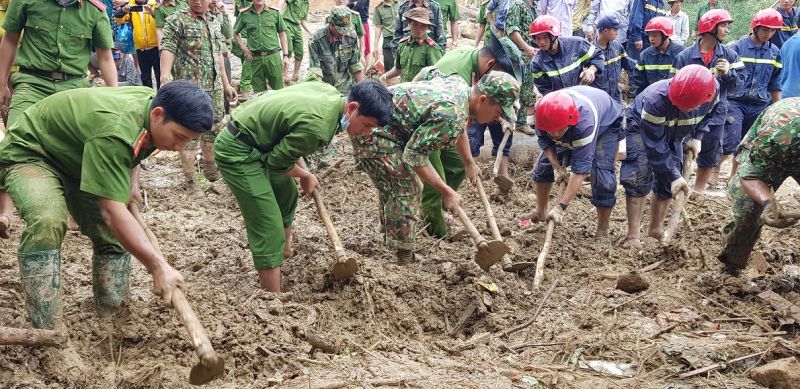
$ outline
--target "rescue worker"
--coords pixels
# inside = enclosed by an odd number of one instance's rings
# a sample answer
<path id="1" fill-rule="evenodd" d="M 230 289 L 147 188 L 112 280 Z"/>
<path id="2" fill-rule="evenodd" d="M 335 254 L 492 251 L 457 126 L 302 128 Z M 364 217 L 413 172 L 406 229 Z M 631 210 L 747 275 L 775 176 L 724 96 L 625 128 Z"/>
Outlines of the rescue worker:
<path id="1" fill-rule="evenodd" d="M 352 28 L 355 33 L 359 43 L 360 57 L 361 62 L 366 68 L 365 55 L 367 40 L 364 25 L 360 16 L 359 12 L 353 10 L 346 6 L 348 0 L 334 0 L 335 7 L 341 6 L 348 9 L 350 12 L 350 19 Z"/>
<path id="2" fill-rule="evenodd" d="M 536 202 L 533 222 L 551 220 L 560 225 L 568 206 L 579 190 L 587 177 L 591 175 L 592 198 L 591 202 L 597 209 L 598 220 L 595 237 L 607 237 L 610 218 L 616 199 L 616 184 L 615 161 L 622 122 L 623 106 L 606 92 L 592 87 L 579 85 L 550 92 L 537 102 L 535 110 L 537 139 L 542 152 L 531 174 L 535 183 Z M 554 182 L 564 184 L 565 188 L 557 205 L 548 209 L 549 196 Z M 571 166 L 572 174 L 567 173 L 566 167 Z M 568 163 L 562 163 L 566 158 Z"/>
<path id="3" fill-rule="evenodd" d="M 719 104 L 711 121 L 708 122 L 708 132 L 702 139 L 702 146 L 697 158 L 697 167 L 693 197 L 702 194 L 714 171 L 719 165 L 722 152 L 722 143 L 724 127 L 728 112 L 728 92 L 744 84 L 746 75 L 743 63 L 735 51 L 722 43 L 729 33 L 729 25 L 733 21 L 727 10 L 716 9 L 706 12 L 700 19 L 698 27 L 698 34 L 702 37 L 695 44 L 681 52 L 675 60 L 674 67 L 676 71 L 690 64 L 696 64 L 704 66 L 715 75 L 720 86 Z"/>
<path id="4" fill-rule="evenodd" d="M 299 80 L 300 69 L 304 55 L 304 47 L 303 36 L 301 28 L 311 35 L 311 32 L 308 26 L 307 21 L 309 13 L 309 0 L 281 0 L 286 4 L 282 14 L 285 27 L 290 56 L 294 59 L 293 73 L 290 80 L 293 84 Z M 289 69 L 286 67 L 284 78 L 289 79 Z"/>
<path id="5" fill-rule="evenodd" d="M 589 8 L 587 17 L 582 22 L 582 28 L 586 35 L 587 40 L 593 40 L 595 35 L 595 26 L 596 22 L 603 17 L 607 16 L 609 17 L 613 16 L 620 24 L 619 32 L 616 41 L 624 46 L 626 45 L 631 2 L 630 0 L 592 0 Z"/>
<path id="6" fill-rule="evenodd" d="M 775 9 L 782 17 L 782 27 L 770 40 L 770 42 L 780 49 L 786 41 L 798 33 L 798 26 L 800 26 L 800 7 L 795 7 L 797 0 L 780 0 L 780 4 Z"/>
<path id="7" fill-rule="evenodd" d="M 130 3 L 115 11 L 115 17 L 118 23 L 131 23 L 134 45 L 136 52 L 137 61 L 141 76 L 142 85 L 153 88 L 153 72 L 155 75 L 156 90 L 160 85 L 160 63 L 158 47 L 159 43 L 157 35 L 154 13 L 158 3 L 154 0 L 131 0 Z"/>
<path id="8" fill-rule="evenodd" d="M 540 49 L 530 62 L 529 69 L 539 92 L 544 95 L 553 91 L 577 85 L 591 85 L 595 80 L 597 74 L 603 72 L 605 59 L 602 52 L 583 38 L 568 36 L 561 36 L 560 23 L 551 16 L 545 15 L 536 19 L 530 26 L 530 35 L 534 37 L 536 44 Z"/>
<path id="9" fill-rule="evenodd" d="M 400 76 L 400 82 L 406 82 L 411 81 L 419 72 L 424 67 L 433 65 L 437 61 L 444 55 L 444 49 L 435 42 L 427 33 L 430 24 L 429 15 L 429 11 L 425 8 L 419 7 L 406 11 L 404 16 L 409 22 L 411 34 L 400 39 L 397 54 L 393 68 L 389 71 L 380 76 L 380 80 L 385 83 L 386 81 L 395 77 Z"/>
<path id="10" fill-rule="evenodd" d="M 629 82 L 629 94 L 631 98 L 635 97 L 650 85 L 660 80 L 672 77 L 672 66 L 677 56 L 686 48 L 672 40 L 671 36 L 674 32 L 673 23 L 666 17 L 656 17 L 650 20 L 645 28 L 650 46 L 641 52 Z"/>
<path id="11" fill-rule="evenodd" d="M 757 118 L 766 108 L 770 104 L 778 101 L 781 97 L 781 87 L 780 83 L 782 67 L 780 49 L 770 42 L 770 38 L 782 28 L 782 15 L 777 11 L 770 8 L 758 12 L 751 20 L 750 27 L 752 32 L 729 46 L 737 53 L 744 64 L 746 77 L 742 85 L 730 91 L 728 97 L 729 104 L 728 119 L 725 123 L 723 146 L 723 155 L 720 165 L 734 154 L 739 144 Z M 738 164 L 734 158 L 731 177 L 736 170 Z"/>
<path id="12" fill-rule="evenodd" d="M 526 34 L 536 17 L 536 7 L 532 0 L 510 0 L 506 10 L 504 25 L 505 29 L 503 34 L 514 42 L 521 52 L 525 53 L 526 59 L 534 57 L 535 51 L 533 47 L 535 41 L 530 35 Z M 516 123 L 511 123 L 515 129 L 526 133 L 533 134 L 528 125 L 528 116 L 532 114 L 533 105 L 535 101 L 535 93 L 533 72 L 525 71 L 522 75 L 522 83 L 519 100 L 519 107 L 516 112 Z M 502 5 L 499 9 L 503 9 Z"/>
<path id="13" fill-rule="evenodd" d="M 659 239 L 663 236 L 663 225 L 670 200 L 678 195 L 679 191 L 689 192 L 688 184 L 682 175 L 684 153 L 689 152 L 696 156 L 699 151 L 701 141 L 707 130 L 705 125 L 714 117 L 714 109 L 718 102 L 719 84 L 705 66 L 693 64 L 680 69 L 673 78 L 657 81 L 649 86 L 637 96 L 627 114 L 626 155 L 622 161 L 620 178 L 626 194 L 626 207 L 628 222 L 628 230 L 623 246 L 640 246 L 640 226 L 646 197 L 651 191 L 655 193 L 650 202 L 650 221 L 647 236 Z"/>
<path id="14" fill-rule="evenodd" d="M 428 34 L 442 47 L 446 47 L 446 37 L 443 30 L 443 23 L 441 9 L 438 2 L 430 0 L 404 0 L 399 6 L 394 30 L 392 47 L 398 48 L 400 39 L 410 34 L 410 27 L 407 21 L 403 15 L 408 10 L 420 7 L 427 8 L 430 13 L 430 22 Z"/>
<path id="15" fill-rule="evenodd" d="M 383 0 L 374 8 L 373 20 L 374 36 L 371 42 L 374 42 L 373 59 L 376 63 L 378 60 L 378 56 L 382 51 L 383 60 L 383 64 L 386 71 L 391 70 L 394 64 L 395 56 L 395 50 L 392 45 L 395 23 L 397 16 L 397 11 L 399 6 L 395 0 Z M 382 50 L 376 48 L 381 46 Z"/>
<path id="16" fill-rule="evenodd" d="M 335 87 L 320 81 L 307 81 L 256 96 L 233 111 L 227 129 L 216 140 L 215 154 L 224 180 L 233 193 L 242 212 L 247 232 L 249 246 L 262 288 L 274 292 L 281 292 L 281 269 L 284 259 L 293 256 L 292 227 L 298 196 L 297 188 L 293 178 L 297 178 L 304 193 L 309 194 L 319 187 L 315 176 L 296 164 L 297 160 L 314 152 L 328 144 L 338 130 L 362 132 L 388 123 L 392 113 L 391 94 L 378 81 L 366 80 L 355 85 L 346 99 Z"/>
<path id="17" fill-rule="evenodd" d="M 175 12 L 181 10 L 188 8 L 188 2 L 181 0 L 161 0 L 155 8 L 153 17 L 155 21 L 157 36 L 159 47 L 163 36 L 163 29 L 166 23 L 166 19 Z"/>
<path id="18" fill-rule="evenodd" d="M 732 199 L 731 217 L 723 230 L 723 247 L 717 258 L 723 263 L 726 271 L 735 275 L 745 268 L 752 250 L 759 238 L 763 224 L 776 228 L 787 228 L 797 223 L 798 214 L 791 215 L 780 207 L 773 197 L 772 192 L 777 192 L 787 178 L 793 177 L 796 182 L 800 182 L 800 97 L 781 99 L 767 108 L 750 129 L 741 145 L 741 151 L 737 157 L 741 165 L 728 185 L 728 192 Z"/>
<path id="19" fill-rule="evenodd" d="M 474 42 L 474 46 L 478 48 L 487 43 L 489 38 L 489 34 L 492 30 L 491 26 L 487 30 L 488 20 L 486 16 L 487 12 L 487 5 L 490 0 L 480 0 L 479 14 L 476 17 L 476 21 L 478 25 L 478 29 L 475 38 Z"/>
<path id="20" fill-rule="evenodd" d="M 597 22 L 597 35 L 593 43 L 602 53 L 604 60 L 603 64 L 604 68 L 602 72 L 596 76 L 593 86 L 608 93 L 614 100 L 621 104 L 622 100 L 619 86 L 622 70 L 625 70 L 629 75 L 633 72 L 635 64 L 627 55 L 622 45 L 615 41 L 620 25 L 618 21 L 612 17 L 604 17 Z"/>
<path id="21" fill-rule="evenodd" d="M 387 246 L 396 250 L 399 263 L 406 263 L 414 260 L 414 255 L 421 188 L 418 183 L 419 178 L 441 193 L 445 208 L 452 210 L 460 204 L 460 195 L 444 181 L 431 163 L 431 152 L 456 146 L 465 166 L 467 176 L 473 183 L 481 172 L 471 156 L 465 128 L 468 116 L 481 123 L 496 121 L 502 116 L 507 118 L 513 115 L 513 105 L 519 93 L 519 83 L 510 75 L 499 72 L 490 72 L 485 75 L 472 87 L 456 76 L 399 84 L 389 88 L 393 95 L 394 113 L 388 125 L 379 128 L 359 130 L 348 127 L 347 132 L 351 139 L 359 168 L 369 175 L 379 192 L 379 215 Z"/>
<path id="22" fill-rule="evenodd" d="M 201 155 L 200 168 L 204 177 L 211 182 L 218 180 L 219 173 L 213 158 L 213 150 L 214 140 L 220 131 L 224 117 L 224 99 L 235 99 L 236 92 L 229 82 L 224 65 L 223 53 L 227 51 L 220 23 L 216 20 L 216 16 L 208 11 L 208 0 L 189 0 L 189 8 L 177 11 L 166 20 L 161 43 L 161 85 L 170 81 L 170 75 L 174 72 L 174 79 L 189 80 L 200 86 L 212 99 L 214 110 L 214 127 L 202 135 L 199 142 L 189 142 L 180 156 L 187 187 L 192 188 L 194 184 L 195 167 L 198 143 Z"/>
<path id="23" fill-rule="evenodd" d="M 669 11 L 665 10 L 665 5 L 663 0 L 632 0 L 627 36 L 628 40 L 626 48 L 629 57 L 634 60 L 639 60 L 639 54 L 643 49 L 643 42 L 648 38 L 647 34 L 644 30 L 646 26 L 652 18 L 659 16 L 669 16 Z"/>
<path id="24" fill-rule="evenodd" d="M 459 36 L 458 21 L 461 19 L 459 9 L 456 0 L 438 0 L 442 16 L 443 27 L 446 29 L 448 25 L 444 25 L 445 22 L 449 22 L 449 27 L 451 35 L 451 40 L 448 48 L 453 48 L 456 44 Z"/>
<path id="25" fill-rule="evenodd" d="M 267 7 L 266 0 L 254 0 L 252 6 L 241 9 L 234 27 L 234 36 L 246 60 L 250 62 L 251 82 L 254 93 L 266 91 L 268 86 L 274 90 L 283 88 L 284 69 L 288 69 L 290 56 L 286 32 L 286 28 L 280 12 L 277 8 Z"/>
<path id="26" fill-rule="evenodd" d="M 800 33 L 787 40 L 781 48 L 781 57 L 784 64 L 781 77 L 781 97 L 783 98 L 800 96 Z"/>
<path id="27" fill-rule="evenodd" d="M 180 151 L 190 139 L 196 139 L 212 125 L 211 101 L 200 88 L 188 82 L 176 82 L 163 87 L 158 91 L 144 87 L 106 88 L 77 88 L 52 95 L 31 106 L 12 124 L 8 135 L 0 144 L 0 187 L 9 193 L 26 223 L 18 249 L 21 285 L 29 318 L 36 328 L 64 328 L 61 313 L 61 245 L 67 229 L 68 210 L 73 214 L 83 234 L 91 239 L 93 250 L 91 273 L 95 310 L 102 317 L 117 314 L 128 296 L 132 253 L 153 277 L 153 292 L 170 307 L 174 288 L 185 289 L 184 279 L 152 246 L 146 235 L 127 208 L 129 201 L 141 201 L 138 184 L 138 163 L 157 150 Z"/>
<path id="28" fill-rule="evenodd" d="M 348 93 L 352 85 L 363 78 L 363 66 L 360 60 L 361 56 L 357 40 L 350 29 L 352 12 L 345 6 L 337 6 L 332 9 L 330 14 L 326 19 L 326 26 L 314 33 L 310 39 L 309 45 L 310 73 L 314 74 L 344 94 Z"/>

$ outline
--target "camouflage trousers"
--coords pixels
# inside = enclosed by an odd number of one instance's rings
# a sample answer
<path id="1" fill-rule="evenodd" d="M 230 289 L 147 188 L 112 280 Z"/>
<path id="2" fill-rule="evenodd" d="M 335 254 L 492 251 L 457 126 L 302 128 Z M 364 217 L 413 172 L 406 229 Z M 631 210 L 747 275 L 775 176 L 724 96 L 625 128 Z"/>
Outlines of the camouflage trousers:
<path id="1" fill-rule="evenodd" d="M 357 161 L 357 169 L 361 170 L 368 174 L 379 193 L 379 217 L 385 236 L 385 244 L 393 249 L 414 250 L 416 242 L 416 233 L 419 220 L 422 187 L 418 183 L 417 175 L 409 165 L 402 161 L 402 151 L 399 150 L 392 154 L 381 154 L 368 151 L 369 145 L 353 139 L 354 151 Z"/>
<path id="2" fill-rule="evenodd" d="M 225 100 L 224 91 L 221 89 L 217 89 L 205 92 L 211 97 L 214 111 L 214 118 L 212 128 L 208 131 L 202 134 L 200 138 L 203 142 L 213 143 L 220 132 L 225 121 Z M 186 143 L 185 150 L 198 150 L 198 140 L 192 140 Z"/>
<path id="3" fill-rule="evenodd" d="M 723 249 L 717 257 L 730 268 L 739 270 L 745 268 L 753 248 L 758 240 L 764 223 L 760 218 L 764 208 L 755 202 L 744 190 L 741 185 L 740 176 L 738 170 L 728 183 L 728 192 L 732 199 L 731 220 L 726 224 L 723 230 Z M 761 178 L 772 190 L 777 191 L 789 175 L 775 172 Z M 749 150 L 744 149 L 737 159 L 743 165 L 739 168 L 739 172 L 749 163 Z M 792 177 L 800 183 L 800 175 Z"/>

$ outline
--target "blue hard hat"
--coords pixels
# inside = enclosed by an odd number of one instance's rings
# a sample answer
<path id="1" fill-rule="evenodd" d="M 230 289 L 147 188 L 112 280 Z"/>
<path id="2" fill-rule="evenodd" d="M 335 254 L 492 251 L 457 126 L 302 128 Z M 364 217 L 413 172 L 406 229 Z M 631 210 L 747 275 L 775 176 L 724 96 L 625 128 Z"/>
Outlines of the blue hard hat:
<path id="1" fill-rule="evenodd" d="M 606 29 L 615 28 L 620 28 L 620 23 L 615 17 L 611 16 L 605 16 L 598 21 L 596 25 L 597 31 L 602 31 Z"/>

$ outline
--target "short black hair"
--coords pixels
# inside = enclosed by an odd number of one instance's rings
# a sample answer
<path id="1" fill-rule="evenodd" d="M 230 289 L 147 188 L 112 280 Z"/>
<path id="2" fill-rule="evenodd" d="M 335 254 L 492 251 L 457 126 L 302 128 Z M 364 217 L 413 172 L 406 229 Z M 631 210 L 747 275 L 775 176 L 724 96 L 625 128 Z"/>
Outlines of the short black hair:
<path id="1" fill-rule="evenodd" d="M 487 44 L 478 51 L 478 55 L 481 57 L 490 57 L 495 58 L 495 56 L 491 49 Z"/>
<path id="2" fill-rule="evenodd" d="M 364 79 L 353 86 L 350 91 L 348 97 L 348 101 L 359 103 L 358 113 L 361 115 L 376 118 L 379 126 L 384 126 L 390 122 L 393 114 L 393 109 L 392 94 L 387 87 L 377 80 L 373 79 Z"/>
<path id="3" fill-rule="evenodd" d="M 197 133 L 203 133 L 209 131 L 212 126 L 214 118 L 214 110 L 211 98 L 199 87 L 195 84 L 191 82 L 183 80 L 176 80 L 161 86 L 155 96 L 151 105 L 151 109 L 158 107 L 162 107 L 165 112 L 165 120 L 175 122 Z"/>

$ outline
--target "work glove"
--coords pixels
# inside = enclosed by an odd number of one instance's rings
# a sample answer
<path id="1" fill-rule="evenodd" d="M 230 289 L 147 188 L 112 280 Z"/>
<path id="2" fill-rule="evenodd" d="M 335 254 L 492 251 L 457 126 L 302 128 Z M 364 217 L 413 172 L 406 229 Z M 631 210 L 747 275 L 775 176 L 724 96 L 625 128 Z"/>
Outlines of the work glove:
<path id="1" fill-rule="evenodd" d="M 787 228 L 797 223 L 797 219 L 795 218 L 783 216 L 781 213 L 780 206 L 777 202 L 767 201 L 764 208 L 761 218 L 766 225 L 777 228 Z"/>
<path id="2" fill-rule="evenodd" d="M 695 157 L 698 155 L 701 149 L 701 141 L 696 139 L 690 139 L 689 141 L 684 144 L 684 153 L 687 154 L 691 154 Z"/>
<path id="3" fill-rule="evenodd" d="M 558 166 L 554 171 L 555 180 L 555 184 L 558 185 L 562 183 L 565 185 L 567 185 L 570 176 L 565 166 Z"/>
<path id="4" fill-rule="evenodd" d="M 671 188 L 672 198 L 675 199 L 680 192 L 684 192 L 684 194 L 688 196 L 689 192 L 689 187 L 687 181 L 683 177 L 679 177 L 679 178 L 671 182 Z"/>
<path id="5" fill-rule="evenodd" d="M 721 75 L 726 76 L 727 76 L 730 70 L 730 64 L 726 59 L 722 58 L 720 58 L 717 62 L 716 66 L 715 66 L 717 70 Z"/>
<path id="6" fill-rule="evenodd" d="M 593 83 L 595 79 L 595 73 L 588 68 L 586 68 L 581 72 L 580 77 L 580 81 L 581 85 L 589 85 Z"/>
<path id="7" fill-rule="evenodd" d="M 562 209 L 560 205 L 552 206 L 548 213 L 546 218 L 547 222 L 551 220 L 557 225 L 561 224 L 565 210 Z"/>

